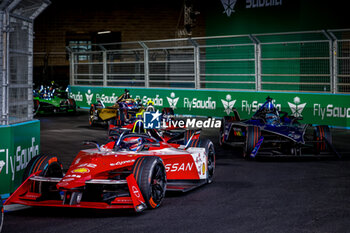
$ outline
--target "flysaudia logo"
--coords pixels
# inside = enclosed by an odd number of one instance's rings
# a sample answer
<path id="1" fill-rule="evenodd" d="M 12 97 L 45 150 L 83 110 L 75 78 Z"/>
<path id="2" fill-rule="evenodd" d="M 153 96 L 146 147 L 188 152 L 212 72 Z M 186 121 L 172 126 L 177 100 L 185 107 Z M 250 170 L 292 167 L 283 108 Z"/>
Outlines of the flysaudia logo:
<path id="1" fill-rule="evenodd" d="M 236 4 L 237 0 L 221 0 L 222 4 L 224 8 L 224 12 L 223 12 L 224 14 L 225 12 L 228 17 L 233 13 L 235 12 L 234 9 L 234 8 Z"/>
<path id="2" fill-rule="evenodd" d="M 170 95 L 170 97 L 167 97 L 168 102 L 170 107 L 174 109 L 175 109 L 179 99 L 179 97 L 176 97 L 175 99 L 175 94 L 173 91 Z"/>
<path id="3" fill-rule="evenodd" d="M 292 112 L 292 114 L 291 115 L 295 117 L 302 117 L 302 114 L 301 114 L 307 103 L 304 103 L 300 104 L 300 99 L 299 97 L 295 97 L 293 100 L 294 103 L 292 103 L 288 102 L 288 104 Z"/>
<path id="4" fill-rule="evenodd" d="M 228 116 L 232 111 L 233 108 L 236 101 L 237 100 L 230 100 L 232 99 L 231 95 L 227 94 L 229 95 L 226 95 L 226 100 L 221 99 L 221 101 L 224 107 L 224 113 L 225 111 Z"/>

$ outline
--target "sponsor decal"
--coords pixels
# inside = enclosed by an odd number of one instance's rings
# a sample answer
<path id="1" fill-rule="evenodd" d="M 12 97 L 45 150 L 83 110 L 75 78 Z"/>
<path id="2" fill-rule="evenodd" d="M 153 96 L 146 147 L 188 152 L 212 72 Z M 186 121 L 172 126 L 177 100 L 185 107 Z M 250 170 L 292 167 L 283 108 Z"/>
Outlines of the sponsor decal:
<path id="1" fill-rule="evenodd" d="M 88 163 L 84 163 L 78 166 L 79 167 L 85 167 L 96 168 L 97 166 L 97 164 Z"/>
<path id="2" fill-rule="evenodd" d="M 137 198 L 140 198 L 140 193 L 138 189 L 134 186 L 132 186 L 132 191 Z"/>
<path id="3" fill-rule="evenodd" d="M 224 12 L 222 13 L 225 13 L 229 18 L 231 14 L 235 12 L 234 9 L 234 8 L 236 4 L 237 0 L 221 0 L 221 2 L 224 8 Z"/>
<path id="4" fill-rule="evenodd" d="M 0 149 L 0 154 L 5 152 L 5 161 L 1 162 L 2 166 L 0 164 L 0 170 L 5 169 L 5 171 L 6 175 L 10 173 L 11 171 L 12 177 L 12 181 L 16 180 L 15 179 L 15 173 L 25 169 L 31 159 L 35 156 L 39 154 L 39 145 L 35 145 L 35 137 L 31 137 L 31 147 L 27 148 L 22 148 L 21 146 L 17 146 L 16 151 L 14 156 L 9 155 L 9 149 Z"/>
<path id="5" fill-rule="evenodd" d="M 246 3 L 245 8 L 247 9 L 256 8 L 260 8 L 276 6 L 281 6 L 282 4 L 282 0 L 246 0 Z M 235 8 L 237 1 L 238 0 L 221 0 L 221 2 L 224 8 L 224 12 L 223 13 L 230 17 L 232 13 L 235 13 L 234 7 Z"/>
<path id="6" fill-rule="evenodd" d="M 154 128 L 159 129 L 161 126 L 161 121 L 160 116 L 163 114 L 159 113 L 159 110 L 156 111 L 158 112 L 144 112 L 144 127 L 147 129 Z"/>
<path id="7" fill-rule="evenodd" d="M 72 171 L 74 173 L 88 173 L 91 171 L 87 168 L 78 168 Z"/>
<path id="8" fill-rule="evenodd" d="M 69 175 L 66 175 L 65 178 L 68 177 L 81 178 L 81 175 L 73 174 Z"/>
<path id="9" fill-rule="evenodd" d="M 313 106 L 313 115 L 316 116 L 321 117 L 321 118 L 323 121 L 325 117 L 340 118 L 350 118 L 350 106 L 349 108 L 336 106 L 332 104 L 328 104 L 326 107 L 322 107 L 325 106 L 318 103 L 315 103 Z"/>
<path id="10" fill-rule="evenodd" d="M 206 171 L 206 167 L 204 162 L 202 165 L 202 174 L 204 175 Z"/>
<path id="11" fill-rule="evenodd" d="M 90 88 L 87 92 L 86 94 L 85 92 L 86 100 L 86 101 L 88 105 L 91 105 L 93 96 L 95 94 L 91 93 L 91 92 Z M 80 93 L 79 91 L 78 93 Z"/>
<path id="12" fill-rule="evenodd" d="M 291 115 L 295 117 L 302 117 L 302 114 L 301 114 L 307 103 L 300 104 L 300 99 L 299 97 L 295 97 L 293 100 L 294 104 L 289 102 L 288 103 L 289 106 L 292 112 L 292 114 Z"/>
<path id="13" fill-rule="evenodd" d="M 242 109 L 240 110 L 247 112 L 249 114 L 256 112 L 264 103 L 259 103 L 258 101 L 254 101 L 250 102 L 247 100 L 242 100 Z M 274 99 L 272 102 L 277 110 L 280 111 L 281 111 L 281 104 L 276 104 Z"/>
<path id="14" fill-rule="evenodd" d="M 278 6 L 282 5 L 282 0 L 246 0 L 246 8 L 258 8 L 274 6 Z"/>
<path id="15" fill-rule="evenodd" d="M 165 165 L 166 171 L 166 172 L 170 172 L 187 171 L 191 171 L 193 166 L 193 163 L 189 163 L 190 162 L 186 163 L 181 163 L 167 164 Z"/>
<path id="16" fill-rule="evenodd" d="M 147 96 L 143 96 L 141 99 L 141 96 L 137 95 L 135 97 L 136 100 L 137 98 L 141 100 L 143 105 L 147 105 L 147 103 L 150 99 L 151 100 L 153 101 L 153 105 L 156 106 L 163 106 L 163 98 L 162 98 L 157 94 L 155 98 L 151 98 Z M 132 98 L 132 95 L 131 96 Z"/>
<path id="17" fill-rule="evenodd" d="M 184 107 L 189 109 L 191 111 L 192 107 L 194 109 L 208 109 L 215 110 L 216 108 L 216 101 L 212 100 L 212 97 L 208 97 L 208 99 L 206 100 L 200 100 L 196 98 L 194 98 L 191 100 L 188 98 L 184 98 Z"/>
<path id="18" fill-rule="evenodd" d="M 231 98 L 231 95 L 227 94 L 229 95 L 226 95 L 226 100 L 221 99 L 221 101 L 223 105 L 225 110 L 224 111 L 228 116 L 232 111 L 232 110 L 236 101 L 237 100 L 231 100 L 232 96 Z"/>
<path id="19" fill-rule="evenodd" d="M 96 100 L 100 100 L 104 103 L 108 103 L 112 104 L 116 103 L 116 99 L 117 100 L 119 96 L 114 93 L 112 93 L 112 96 L 108 96 L 104 94 L 100 95 L 101 94 L 96 94 Z"/>
<path id="20" fill-rule="evenodd" d="M 168 102 L 170 107 L 174 109 L 175 109 L 179 99 L 179 97 L 176 97 L 175 99 L 175 94 L 173 91 L 170 95 L 170 97 L 167 97 Z"/>
<path id="21" fill-rule="evenodd" d="M 80 92 L 79 90 L 77 94 L 70 93 L 69 97 L 73 99 L 77 102 L 82 102 L 83 100 L 83 96 Z"/>
<path id="22" fill-rule="evenodd" d="M 110 166 L 117 166 L 124 165 L 130 163 L 134 163 L 135 161 L 133 158 L 132 160 L 120 161 L 119 161 L 115 163 L 110 163 Z"/>

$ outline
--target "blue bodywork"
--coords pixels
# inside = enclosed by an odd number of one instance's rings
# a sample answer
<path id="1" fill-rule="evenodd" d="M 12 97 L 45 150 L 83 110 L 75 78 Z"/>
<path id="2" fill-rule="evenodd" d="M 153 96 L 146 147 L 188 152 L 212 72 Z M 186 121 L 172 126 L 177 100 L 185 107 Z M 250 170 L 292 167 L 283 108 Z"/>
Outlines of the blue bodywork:
<path id="1" fill-rule="evenodd" d="M 277 110 L 272 102 L 272 98 L 267 97 L 266 101 L 258 110 L 251 119 L 240 122 L 243 124 L 257 126 L 263 131 L 269 132 L 283 136 L 295 142 L 305 144 L 304 138 L 305 130 L 308 125 L 297 123 L 299 122 L 295 121 L 302 118 L 296 118 L 289 116 L 285 113 L 281 116 L 280 112 Z"/>

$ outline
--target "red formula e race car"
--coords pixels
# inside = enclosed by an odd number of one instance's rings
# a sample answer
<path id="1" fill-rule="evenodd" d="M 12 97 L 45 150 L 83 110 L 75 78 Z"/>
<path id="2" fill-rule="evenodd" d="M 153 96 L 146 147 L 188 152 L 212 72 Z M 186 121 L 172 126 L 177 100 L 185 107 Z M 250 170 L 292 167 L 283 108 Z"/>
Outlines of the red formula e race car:
<path id="1" fill-rule="evenodd" d="M 108 209 L 132 208 L 139 212 L 147 208 L 153 209 L 158 207 L 164 198 L 166 190 L 181 191 L 185 192 L 204 184 L 212 182 L 215 169 L 215 150 L 212 142 L 207 139 L 200 139 L 199 131 L 191 131 L 188 141 L 184 140 L 182 145 L 167 142 L 154 131 L 145 133 L 141 130 L 135 131 L 126 130 L 118 135 L 112 136 L 113 140 L 101 147 L 95 142 L 90 141 L 85 143 L 90 145 L 94 144 L 96 148 L 80 151 L 72 163 L 67 173 L 63 175 L 63 169 L 56 156 L 35 156 L 29 163 L 25 171 L 23 184 L 8 198 L 5 205 L 17 203 L 32 206 L 47 206 Z"/>

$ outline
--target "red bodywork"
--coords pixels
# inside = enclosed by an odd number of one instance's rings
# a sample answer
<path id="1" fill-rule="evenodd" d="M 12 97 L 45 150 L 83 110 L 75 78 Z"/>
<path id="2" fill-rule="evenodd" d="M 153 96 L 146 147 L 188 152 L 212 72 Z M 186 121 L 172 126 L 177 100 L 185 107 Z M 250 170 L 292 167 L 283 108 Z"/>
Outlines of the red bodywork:
<path id="1" fill-rule="evenodd" d="M 177 180 L 202 181 L 205 174 L 201 166 L 207 166 L 205 161 L 199 160 L 200 156 L 203 156 L 204 150 L 200 148 L 192 148 L 191 152 L 184 150 L 178 149 L 168 143 L 160 141 L 158 146 L 154 147 L 149 147 L 147 151 L 136 152 L 130 151 L 113 151 L 114 141 L 102 146 L 101 151 L 94 149 L 81 150 L 72 163 L 69 169 L 63 178 L 57 178 L 49 179 L 38 176 L 41 171 L 31 175 L 6 201 L 4 205 L 13 204 L 20 204 L 32 206 L 78 207 L 83 208 L 110 209 L 133 208 L 138 211 L 138 207 L 142 206 L 144 202 L 140 189 L 131 171 L 134 163 L 137 158 L 144 156 L 157 156 L 162 159 L 166 169 L 166 174 L 169 187 L 169 182 Z M 124 185 L 129 195 L 119 196 L 108 202 L 100 201 L 84 201 L 84 193 L 78 202 L 69 203 L 69 199 L 73 199 L 72 195 L 77 195 L 86 191 L 87 184 L 94 186 L 100 183 L 105 185 L 112 181 L 114 186 Z M 53 188 L 62 197 L 54 200 L 43 198 L 43 194 L 37 191 L 33 191 L 33 187 L 39 182 L 49 182 L 54 183 Z M 122 176 L 126 174 L 124 178 L 120 178 L 120 182 L 112 177 Z"/>

